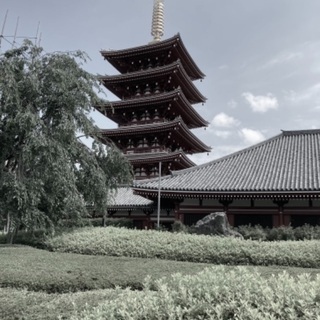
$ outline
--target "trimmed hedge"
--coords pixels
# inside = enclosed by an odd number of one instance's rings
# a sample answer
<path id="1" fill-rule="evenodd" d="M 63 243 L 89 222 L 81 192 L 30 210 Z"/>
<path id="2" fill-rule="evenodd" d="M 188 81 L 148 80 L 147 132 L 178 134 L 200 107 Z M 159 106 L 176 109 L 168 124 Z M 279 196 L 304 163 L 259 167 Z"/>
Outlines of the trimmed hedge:
<path id="1" fill-rule="evenodd" d="M 133 230 L 109 227 L 107 228 L 87 228 L 76 230 L 70 233 L 61 235 L 53 238 L 47 241 L 46 245 L 50 250 L 64 252 L 69 252 L 92 255 L 103 255 L 151 258 L 220 264 L 241 265 L 273 265 L 292 266 L 310 268 L 320 268 L 320 242 L 315 240 L 305 241 L 267 242 L 262 242 L 229 238 L 196 235 L 180 233 L 161 232 L 152 230 Z"/>
<path id="2" fill-rule="evenodd" d="M 302 226 L 294 228 L 290 226 L 284 226 L 272 228 L 264 228 L 259 225 L 253 226 L 249 225 L 245 225 L 234 228 L 237 231 L 246 239 L 258 240 L 263 241 L 271 241 L 304 240 L 320 240 L 320 226 L 313 226 L 306 224 Z"/>
<path id="3" fill-rule="evenodd" d="M 98 306 L 71 317 L 72 320 L 98 320 L 102 319 L 115 320 L 124 319 L 137 320 L 146 319 L 150 320 L 173 319 L 208 319 L 225 320 L 229 319 L 264 320 L 268 319 L 289 320 L 315 320 L 320 319 L 320 276 L 311 281 L 308 275 L 301 275 L 298 280 L 285 273 L 269 278 L 264 278 L 256 271 L 249 271 L 244 268 L 236 268 L 231 271 L 222 266 L 217 266 L 208 269 L 194 276 L 183 276 L 179 274 L 174 275 L 169 278 L 156 281 L 147 280 L 143 292 L 126 290 L 119 293 L 117 298 L 102 303 Z"/>

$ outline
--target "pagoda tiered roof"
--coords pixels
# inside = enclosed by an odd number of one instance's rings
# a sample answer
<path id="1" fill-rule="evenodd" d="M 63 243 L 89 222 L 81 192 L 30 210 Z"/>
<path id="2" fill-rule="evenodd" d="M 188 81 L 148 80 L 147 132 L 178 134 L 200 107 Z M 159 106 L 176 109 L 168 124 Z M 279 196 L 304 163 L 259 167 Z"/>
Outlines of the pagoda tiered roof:
<path id="1" fill-rule="evenodd" d="M 211 147 L 206 145 L 191 132 L 187 126 L 179 116 L 175 120 L 171 121 L 138 125 L 125 126 L 113 129 L 104 129 L 100 130 L 101 138 L 105 138 L 110 139 L 116 142 L 116 140 L 122 137 L 147 136 L 151 134 L 155 135 L 160 133 L 168 133 L 172 140 L 176 140 L 182 148 L 185 147 L 184 151 L 189 154 L 201 152 L 207 152 L 211 151 Z"/>
<path id="2" fill-rule="evenodd" d="M 196 165 L 194 162 L 189 159 L 183 151 L 176 151 L 174 152 L 161 152 L 153 153 L 155 152 L 145 153 L 139 153 L 129 154 L 125 155 L 127 158 L 133 165 L 138 164 L 143 164 L 145 163 L 150 164 L 154 164 L 158 165 L 160 161 L 161 162 L 164 163 L 168 162 L 172 162 L 174 161 L 176 165 L 176 169 L 174 170 L 178 170 L 192 167 Z"/>
<path id="3" fill-rule="evenodd" d="M 114 94 L 121 99 L 128 99 L 135 95 L 136 86 L 140 84 L 146 85 L 150 85 L 157 82 L 162 83 L 169 83 L 167 91 L 171 91 L 180 87 L 185 94 L 186 98 L 192 103 L 206 102 L 206 98 L 201 93 L 193 83 L 189 77 L 180 61 L 176 61 L 168 65 L 132 72 L 124 74 L 107 76 L 109 75 L 101 76 L 99 78 L 103 85 Z"/>
<path id="4" fill-rule="evenodd" d="M 284 131 L 279 135 L 253 146 L 208 163 L 191 168 L 175 172 L 161 179 L 161 191 L 162 197 L 178 198 L 190 197 L 228 199 L 239 198 L 262 198 L 285 199 L 303 197 L 307 199 L 320 198 L 320 130 Z M 158 178 L 134 182 L 134 189 L 137 194 L 156 197 L 158 188 Z"/>
<path id="5" fill-rule="evenodd" d="M 209 124 L 193 107 L 185 96 L 181 89 L 175 89 L 177 90 L 151 95 L 142 96 L 139 98 L 135 98 L 110 102 L 104 105 L 96 106 L 96 109 L 104 115 L 118 124 L 124 124 L 126 121 L 126 116 L 122 113 L 131 112 L 138 108 L 150 109 L 157 108 L 166 104 L 171 104 L 170 112 L 174 112 L 180 115 L 187 126 L 192 129 L 193 128 L 205 127 Z"/>
<path id="6" fill-rule="evenodd" d="M 203 73 L 198 67 L 188 52 L 181 38 L 180 33 L 168 39 L 157 42 L 152 42 L 146 45 L 120 50 L 102 50 L 100 54 L 121 73 L 126 73 L 130 68 L 130 64 L 137 63 L 146 58 L 151 59 L 151 58 L 155 59 L 160 58 L 160 54 L 166 54 L 166 60 L 170 63 L 179 59 L 180 59 L 187 73 L 192 80 L 203 79 L 205 75 Z"/>

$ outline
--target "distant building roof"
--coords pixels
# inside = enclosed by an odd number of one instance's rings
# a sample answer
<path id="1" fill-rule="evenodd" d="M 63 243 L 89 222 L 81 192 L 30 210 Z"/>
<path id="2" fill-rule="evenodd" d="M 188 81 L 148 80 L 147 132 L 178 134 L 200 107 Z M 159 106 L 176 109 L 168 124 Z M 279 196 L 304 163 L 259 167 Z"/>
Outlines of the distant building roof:
<path id="1" fill-rule="evenodd" d="M 133 194 L 133 192 L 132 188 L 126 186 L 124 187 L 120 187 L 118 188 L 110 202 L 108 209 L 125 209 L 129 208 L 129 209 L 150 207 L 153 203 L 153 201 L 145 198 L 141 196 Z"/>
<path id="2" fill-rule="evenodd" d="M 320 130 L 305 130 L 301 131 L 284 131 L 278 135 L 261 143 L 224 157 L 202 165 L 179 171 L 175 171 L 170 175 L 161 178 L 161 191 L 162 197 L 228 197 L 249 197 L 253 194 L 263 197 L 274 196 L 303 195 L 315 197 L 320 197 Z M 158 179 L 134 181 L 134 189 L 137 194 L 154 196 L 158 189 Z"/>

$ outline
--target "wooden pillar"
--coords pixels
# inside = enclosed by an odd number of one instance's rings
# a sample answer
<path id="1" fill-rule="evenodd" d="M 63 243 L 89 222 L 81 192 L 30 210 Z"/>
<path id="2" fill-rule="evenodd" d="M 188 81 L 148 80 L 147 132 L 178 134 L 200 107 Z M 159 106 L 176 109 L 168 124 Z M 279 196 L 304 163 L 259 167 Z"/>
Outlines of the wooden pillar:
<path id="1" fill-rule="evenodd" d="M 228 221 L 231 226 L 234 226 L 235 215 L 234 214 L 230 214 L 228 213 L 227 215 Z"/>
<path id="2" fill-rule="evenodd" d="M 229 205 L 234 201 L 232 200 L 220 199 L 219 202 L 220 203 L 224 206 L 223 207 L 224 213 L 225 211 L 227 215 L 228 213 Z"/>
<path id="3" fill-rule="evenodd" d="M 278 227 L 280 226 L 279 221 L 279 214 L 273 214 L 272 217 L 272 221 L 273 227 Z"/>
<path id="4" fill-rule="evenodd" d="M 278 205 L 278 224 L 273 226 L 277 226 L 277 227 L 285 225 L 284 215 L 283 213 L 284 209 L 284 205 L 288 203 L 288 200 L 282 199 L 280 200 L 276 200 L 272 201 L 277 205 Z"/>
<path id="5" fill-rule="evenodd" d="M 286 214 L 282 216 L 284 217 L 283 218 L 284 226 L 289 226 L 291 222 L 291 216 Z"/>
<path id="6" fill-rule="evenodd" d="M 175 221 L 179 221 L 183 222 L 180 217 L 180 205 L 181 201 L 175 201 L 174 204 L 174 213 Z"/>

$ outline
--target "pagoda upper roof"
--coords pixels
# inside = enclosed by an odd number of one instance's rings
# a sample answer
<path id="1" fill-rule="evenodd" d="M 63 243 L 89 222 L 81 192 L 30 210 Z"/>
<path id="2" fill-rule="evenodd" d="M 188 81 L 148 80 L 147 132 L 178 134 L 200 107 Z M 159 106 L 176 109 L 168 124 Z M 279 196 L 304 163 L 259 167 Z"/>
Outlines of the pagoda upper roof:
<path id="1" fill-rule="evenodd" d="M 132 94 L 127 88 L 129 84 L 136 85 L 139 83 L 149 81 L 150 84 L 162 80 L 166 76 L 172 80 L 176 80 L 176 86 L 180 86 L 185 95 L 190 102 L 191 103 L 196 103 L 205 102 L 206 98 L 201 93 L 193 83 L 189 77 L 179 59 L 178 60 L 168 65 L 157 67 L 129 73 L 117 75 L 110 75 L 100 76 L 99 79 L 104 83 L 105 87 L 121 99 L 127 98 L 131 98 Z"/>
<path id="2" fill-rule="evenodd" d="M 105 137 L 110 139 L 114 139 L 122 137 L 144 136 L 151 133 L 155 134 L 160 133 L 168 132 L 172 135 L 172 139 L 176 139 L 180 144 L 184 146 L 188 149 L 188 153 L 192 153 L 207 152 L 211 151 L 211 147 L 206 145 L 199 139 L 194 135 L 180 117 L 178 117 L 174 120 L 160 123 L 154 123 L 139 125 L 125 126 L 113 129 L 104 129 L 100 130 L 101 138 Z"/>
<path id="3" fill-rule="evenodd" d="M 163 177 L 161 182 L 162 196 L 177 198 L 186 197 L 217 198 L 271 198 L 286 199 L 299 197 L 320 199 L 320 129 L 312 129 L 314 130 L 284 131 L 278 135 L 265 141 L 216 160 L 191 168 L 174 172 L 170 175 Z M 156 195 L 158 188 L 158 178 L 134 183 L 134 190 L 141 195 Z"/>
<path id="4" fill-rule="evenodd" d="M 206 126 L 210 123 L 204 119 L 192 106 L 180 88 L 175 90 L 158 94 L 142 96 L 139 98 L 135 98 L 116 101 L 110 102 L 103 105 L 96 106 L 96 109 L 118 124 L 124 123 L 123 116 L 123 112 L 126 112 L 142 107 L 146 109 L 150 106 L 155 107 L 154 108 L 158 105 L 162 105 L 165 103 L 172 103 L 176 109 L 176 113 L 180 115 L 189 128 L 197 128 Z M 108 111 L 105 115 L 104 111 Z"/>
<path id="5" fill-rule="evenodd" d="M 202 79 L 205 77 L 204 73 L 200 70 L 190 55 L 185 46 L 181 38 L 180 34 L 178 34 L 168 39 L 156 42 L 152 42 L 146 45 L 139 46 L 120 50 L 102 50 L 101 52 L 102 56 L 106 59 L 121 73 L 127 72 L 128 64 L 132 62 L 133 59 L 137 60 L 145 57 L 158 56 L 162 52 L 167 50 L 171 51 L 172 59 L 180 59 L 186 71 L 190 78 L 194 80 L 198 79 Z"/>
<path id="6" fill-rule="evenodd" d="M 155 152 L 145 153 L 141 153 L 127 154 L 125 155 L 128 160 L 133 164 L 141 164 L 145 163 L 150 164 L 157 164 L 161 161 L 162 163 L 174 161 L 179 162 L 180 166 L 179 164 L 180 169 L 192 167 L 196 165 L 193 161 L 191 161 L 183 151 L 177 151 L 173 152 L 161 152 L 153 153 Z"/>

